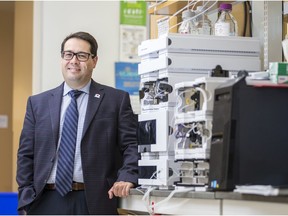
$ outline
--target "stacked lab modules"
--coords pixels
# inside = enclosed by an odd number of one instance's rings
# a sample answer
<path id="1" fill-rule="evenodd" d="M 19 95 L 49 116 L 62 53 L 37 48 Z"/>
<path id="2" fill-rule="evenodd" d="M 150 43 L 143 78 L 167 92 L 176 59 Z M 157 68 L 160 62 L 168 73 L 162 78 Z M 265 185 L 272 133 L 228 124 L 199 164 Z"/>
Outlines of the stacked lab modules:
<path id="1" fill-rule="evenodd" d="M 227 77 L 202 77 L 189 82 L 182 82 L 175 85 L 175 92 L 177 96 L 177 103 L 174 114 L 175 122 L 175 135 L 176 139 L 175 148 L 175 161 L 181 161 L 180 171 L 179 169 L 180 177 L 180 181 L 176 183 L 179 186 L 194 186 L 196 190 L 206 190 L 208 184 L 210 149 L 212 133 L 212 128 L 214 97 L 215 88 L 231 79 Z"/>
<path id="2" fill-rule="evenodd" d="M 169 34 L 156 39 L 143 41 L 138 48 L 138 54 L 141 59 L 138 69 L 140 80 L 141 113 L 138 118 L 138 150 L 142 158 L 138 161 L 140 176 L 138 183 L 144 187 L 149 186 L 161 188 L 170 188 L 176 185 L 193 186 L 206 186 L 208 182 L 209 162 L 209 155 L 211 139 L 212 117 L 214 88 L 229 78 L 209 77 L 212 71 L 218 64 L 232 75 L 243 69 L 251 72 L 260 70 L 260 61 L 259 57 L 260 47 L 258 40 L 251 38 L 219 37 L 200 35 Z"/>

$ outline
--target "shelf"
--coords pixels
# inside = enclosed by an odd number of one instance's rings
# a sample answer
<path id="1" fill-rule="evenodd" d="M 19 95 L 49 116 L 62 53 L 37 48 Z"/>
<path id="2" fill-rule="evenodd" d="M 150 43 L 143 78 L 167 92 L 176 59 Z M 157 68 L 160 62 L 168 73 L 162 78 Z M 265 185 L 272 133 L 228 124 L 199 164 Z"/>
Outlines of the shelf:
<path id="1" fill-rule="evenodd" d="M 186 6 L 188 1 L 186 0 L 165 0 L 161 1 L 146 1 L 150 3 L 148 11 L 149 14 L 166 15 L 171 15 L 175 13 L 180 10 Z M 223 3 L 227 3 L 236 4 L 240 2 L 243 2 L 243 0 L 238 0 L 236 1 L 218 1 L 208 12 L 208 14 L 212 13 L 217 12 L 220 4 Z M 206 7 L 208 8 L 209 7 L 215 3 L 215 1 L 209 1 L 209 2 Z M 203 4 L 203 1 L 198 2 L 195 7 L 199 6 Z"/>
<path id="2" fill-rule="evenodd" d="M 168 16 L 170 21 L 169 26 L 175 26 L 168 32 L 173 33 L 178 32 L 178 23 L 182 21 L 181 16 L 182 16 L 182 12 L 187 5 L 188 1 L 186 0 L 164 0 L 160 1 L 146 0 L 149 4 L 148 11 L 149 16 L 150 14 L 150 38 L 158 38 L 158 32 L 157 21 L 163 17 Z M 250 36 L 250 24 L 248 23 L 245 30 L 244 17 L 244 0 L 236 0 L 232 1 L 200 1 L 195 5 L 189 7 L 195 10 L 197 6 L 205 5 L 207 15 L 213 19 L 213 23 L 218 16 L 218 9 L 221 3 L 229 3 L 233 5 L 232 13 L 238 23 L 238 32 L 239 36 Z M 248 18 L 249 19 L 250 15 Z"/>
<path id="3" fill-rule="evenodd" d="M 226 215 L 224 214 L 232 215 L 236 212 L 240 215 L 258 215 L 268 214 L 272 215 L 287 214 L 288 208 L 288 196 L 265 196 L 249 194 L 241 194 L 233 192 L 194 192 L 194 191 L 182 193 L 177 193 L 171 198 L 161 205 L 158 204 L 165 199 L 171 194 L 172 190 L 154 190 L 150 192 L 149 199 L 147 202 L 143 201 L 143 196 L 146 191 L 141 192 L 135 189 L 130 189 L 130 196 L 120 199 L 120 208 L 124 209 L 135 215 L 135 213 L 142 214 L 147 214 L 147 206 L 152 205 L 152 201 L 156 205 L 154 209 L 154 213 L 158 214 L 195 215 Z"/>

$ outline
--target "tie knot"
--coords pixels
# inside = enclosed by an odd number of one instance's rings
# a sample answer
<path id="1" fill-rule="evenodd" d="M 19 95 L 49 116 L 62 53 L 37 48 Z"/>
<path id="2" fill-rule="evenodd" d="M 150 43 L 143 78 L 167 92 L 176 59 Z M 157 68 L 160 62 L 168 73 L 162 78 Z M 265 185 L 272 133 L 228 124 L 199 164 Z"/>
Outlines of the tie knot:
<path id="1" fill-rule="evenodd" d="M 72 91 L 68 91 L 70 92 L 68 94 L 72 97 L 70 98 L 76 99 L 84 92 L 77 90 L 70 90 Z"/>

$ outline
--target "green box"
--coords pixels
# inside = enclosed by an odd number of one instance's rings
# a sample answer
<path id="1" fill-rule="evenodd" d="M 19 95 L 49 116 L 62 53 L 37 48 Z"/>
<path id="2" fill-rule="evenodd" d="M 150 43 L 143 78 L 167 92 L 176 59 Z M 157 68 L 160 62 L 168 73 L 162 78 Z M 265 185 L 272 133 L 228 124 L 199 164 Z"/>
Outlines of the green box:
<path id="1" fill-rule="evenodd" d="M 284 62 L 272 62 L 270 63 L 269 64 L 269 73 L 270 79 L 273 83 L 282 84 L 288 84 L 288 63 Z"/>

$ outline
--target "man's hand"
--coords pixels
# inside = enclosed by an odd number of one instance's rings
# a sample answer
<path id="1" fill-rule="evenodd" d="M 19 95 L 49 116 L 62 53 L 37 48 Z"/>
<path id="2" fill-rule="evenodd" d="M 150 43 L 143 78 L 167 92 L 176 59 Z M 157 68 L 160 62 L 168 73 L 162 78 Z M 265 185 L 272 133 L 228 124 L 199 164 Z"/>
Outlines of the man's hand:
<path id="1" fill-rule="evenodd" d="M 114 184 L 108 192 L 109 198 L 110 199 L 114 198 L 113 197 L 113 196 L 120 197 L 127 197 L 129 194 L 129 190 L 134 187 L 133 183 L 129 182 L 119 181 L 121 182 L 115 182 Z"/>

